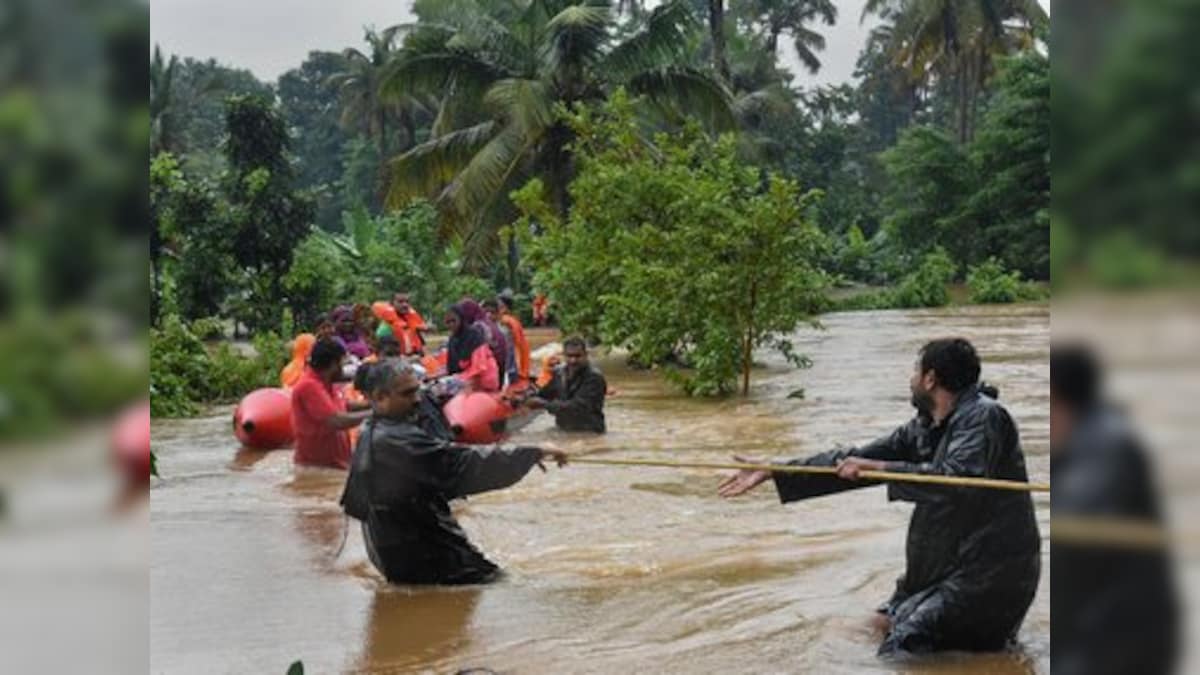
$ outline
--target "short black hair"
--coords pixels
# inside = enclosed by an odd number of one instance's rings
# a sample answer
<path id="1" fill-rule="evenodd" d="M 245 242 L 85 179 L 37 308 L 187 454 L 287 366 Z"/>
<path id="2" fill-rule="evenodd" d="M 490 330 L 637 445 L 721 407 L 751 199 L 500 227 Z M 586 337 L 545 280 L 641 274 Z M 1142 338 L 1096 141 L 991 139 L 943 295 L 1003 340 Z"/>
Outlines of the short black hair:
<path id="1" fill-rule="evenodd" d="M 935 374 L 939 385 L 952 392 L 958 393 L 975 384 L 979 381 L 981 366 L 979 358 L 973 345 L 965 339 L 956 337 L 933 340 L 924 345 L 920 351 L 920 368 L 922 373 L 932 370 Z"/>
<path id="2" fill-rule="evenodd" d="M 1091 349 L 1081 344 L 1051 345 L 1050 358 L 1050 389 L 1052 398 L 1065 403 L 1074 409 L 1083 409 L 1091 406 L 1099 399 L 1103 378 L 1102 369 L 1097 358 Z"/>
<path id="3" fill-rule="evenodd" d="M 505 308 L 511 310 L 515 308 L 515 298 L 511 292 L 506 291 L 499 294 L 497 297 L 498 302 L 505 306 Z"/>
<path id="4" fill-rule="evenodd" d="M 340 342 L 327 338 L 318 341 L 314 346 L 308 361 L 312 367 L 317 370 L 323 370 L 339 362 L 345 356 L 346 352 L 345 348 Z"/>
<path id="5" fill-rule="evenodd" d="M 401 351 L 401 346 L 398 340 L 392 335 L 384 335 L 377 340 L 376 353 L 382 356 L 399 356 Z"/>
<path id="6" fill-rule="evenodd" d="M 355 374 L 354 385 L 358 391 L 368 396 L 372 396 L 377 392 L 386 390 L 394 385 L 397 379 L 406 374 L 416 377 L 416 373 L 408 363 L 398 358 L 386 358 L 373 363 L 365 363 L 359 366 Z"/>
<path id="7" fill-rule="evenodd" d="M 583 349 L 586 353 L 587 347 L 586 341 L 581 336 L 570 336 L 563 341 L 563 347 L 564 351 L 568 348 L 574 347 L 576 348 Z"/>
<path id="8" fill-rule="evenodd" d="M 495 311 L 499 310 L 499 305 L 496 299 L 487 299 L 482 302 L 481 305 L 484 309 Z"/>

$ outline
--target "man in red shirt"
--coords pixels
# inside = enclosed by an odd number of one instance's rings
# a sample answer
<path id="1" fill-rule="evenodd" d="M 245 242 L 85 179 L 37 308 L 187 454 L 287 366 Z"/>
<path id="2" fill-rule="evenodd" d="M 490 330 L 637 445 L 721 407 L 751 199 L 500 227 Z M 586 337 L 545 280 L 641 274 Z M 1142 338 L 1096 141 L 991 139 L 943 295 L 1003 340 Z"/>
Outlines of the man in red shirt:
<path id="1" fill-rule="evenodd" d="M 359 424 L 371 414 L 369 409 L 349 412 L 341 391 L 333 385 L 340 376 L 346 351 L 339 342 L 329 338 L 318 341 L 314 346 L 304 373 L 292 390 L 292 421 L 296 439 L 293 462 L 297 465 L 330 467 L 344 469 L 348 468 L 352 452 L 349 430 Z"/>

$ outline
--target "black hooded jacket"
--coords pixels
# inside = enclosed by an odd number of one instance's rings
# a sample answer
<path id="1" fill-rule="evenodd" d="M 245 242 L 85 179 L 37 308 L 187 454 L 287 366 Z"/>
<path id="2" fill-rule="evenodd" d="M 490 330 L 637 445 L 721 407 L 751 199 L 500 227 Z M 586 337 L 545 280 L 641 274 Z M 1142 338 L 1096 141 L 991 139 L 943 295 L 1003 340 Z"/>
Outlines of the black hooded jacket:
<path id="1" fill-rule="evenodd" d="M 1003 648 L 1014 637 L 1036 592 L 1040 571 L 1040 537 L 1029 492 L 892 482 L 887 485 L 888 499 L 915 502 L 907 537 L 906 568 L 891 599 L 881 610 L 892 618 L 892 628 L 880 649 L 881 653 L 924 652 L 949 649 L 994 650 Z M 1006 410 L 992 397 L 973 386 L 960 395 L 953 410 L 941 425 L 933 426 L 928 417 L 920 415 L 882 439 L 858 448 L 827 452 L 788 464 L 833 465 L 845 457 L 853 456 L 885 461 L 887 471 L 982 477 L 1026 482 L 1028 478 L 1016 426 Z M 870 481 L 852 482 L 834 477 L 776 473 L 773 477 L 783 503 L 871 485 Z"/>
<path id="2" fill-rule="evenodd" d="M 495 578 L 499 569 L 471 544 L 452 514 L 448 503 L 450 499 L 507 487 L 519 481 L 539 460 L 542 452 L 536 447 L 461 446 L 431 435 L 412 420 L 373 418 L 365 423 L 356 447 L 341 502 L 347 514 L 363 522 L 364 538 L 371 562 L 392 582 L 410 584 L 466 584 L 487 582 Z"/>
<path id="3" fill-rule="evenodd" d="M 606 432 L 606 422 L 603 410 L 607 391 L 606 380 L 599 370 L 589 364 L 574 372 L 564 366 L 557 368 L 551 381 L 547 386 L 539 390 L 539 395 L 547 399 L 546 410 L 555 417 L 556 425 L 561 429 L 567 431 L 583 431 L 601 433 Z"/>

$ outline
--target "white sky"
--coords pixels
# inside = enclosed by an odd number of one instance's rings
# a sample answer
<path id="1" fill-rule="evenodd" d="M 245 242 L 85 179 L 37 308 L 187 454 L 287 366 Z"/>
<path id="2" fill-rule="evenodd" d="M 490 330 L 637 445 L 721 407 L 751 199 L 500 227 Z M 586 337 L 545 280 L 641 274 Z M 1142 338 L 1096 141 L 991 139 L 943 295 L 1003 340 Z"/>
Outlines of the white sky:
<path id="1" fill-rule="evenodd" d="M 247 68 L 262 80 L 273 81 L 283 72 L 300 64 L 311 50 L 339 51 L 348 46 L 362 47 L 363 26 L 373 25 L 382 28 L 414 20 L 410 0 L 151 0 L 151 44 L 160 44 L 165 53 L 200 59 L 214 58 L 225 65 Z M 851 79 L 855 61 L 868 32 L 868 26 L 858 24 L 864 0 L 838 0 L 839 18 L 835 27 L 815 26 L 827 39 L 827 48 L 820 56 L 824 66 L 815 77 L 800 69 L 790 46 L 785 50 L 784 62 L 794 65 L 797 85 L 839 83 Z"/>

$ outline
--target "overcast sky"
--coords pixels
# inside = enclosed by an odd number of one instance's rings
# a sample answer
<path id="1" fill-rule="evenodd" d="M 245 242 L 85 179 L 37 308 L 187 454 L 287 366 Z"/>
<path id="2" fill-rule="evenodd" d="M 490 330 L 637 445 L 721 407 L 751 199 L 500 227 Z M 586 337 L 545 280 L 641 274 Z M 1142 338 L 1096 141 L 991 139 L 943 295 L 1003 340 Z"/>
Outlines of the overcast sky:
<path id="1" fill-rule="evenodd" d="M 264 81 L 273 81 L 283 72 L 300 64 L 311 50 L 338 51 L 348 46 L 361 46 L 363 27 L 371 25 L 381 28 L 413 20 L 410 0 L 151 0 L 151 44 L 160 44 L 165 52 L 202 59 L 213 58 L 226 65 L 247 68 Z M 860 25 L 859 18 L 865 0 L 836 0 L 840 18 L 834 27 L 815 26 L 827 38 L 827 48 L 820 57 L 824 66 L 815 77 L 800 69 L 790 45 L 783 58 L 797 74 L 796 85 L 838 83 L 850 80 L 857 56 L 870 26 Z"/>

